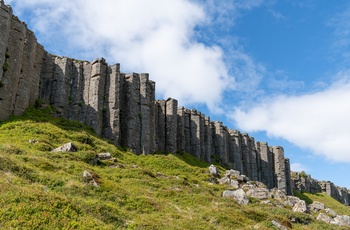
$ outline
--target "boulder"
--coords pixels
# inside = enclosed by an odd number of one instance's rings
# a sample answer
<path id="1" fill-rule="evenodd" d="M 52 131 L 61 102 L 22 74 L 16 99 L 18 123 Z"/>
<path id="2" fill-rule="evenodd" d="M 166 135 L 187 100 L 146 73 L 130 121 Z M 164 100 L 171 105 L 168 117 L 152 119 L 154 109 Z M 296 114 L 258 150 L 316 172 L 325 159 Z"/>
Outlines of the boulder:
<path id="1" fill-rule="evenodd" d="M 242 190 L 244 189 L 239 189 L 235 191 L 229 190 L 225 190 L 222 195 L 224 197 L 230 197 L 234 198 L 237 202 L 238 204 L 243 205 L 247 205 L 249 203 L 249 199 L 247 198 L 246 193 Z"/>
<path id="2" fill-rule="evenodd" d="M 294 207 L 294 205 L 300 201 L 301 200 L 297 197 L 291 196 L 286 196 L 286 198 L 284 202 L 283 200 L 283 204 L 287 206 Z"/>
<path id="3" fill-rule="evenodd" d="M 325 205 L 324 204 L 320 202 L 314 201 L 313 203 L 309 205 L 309 207 L 310 211 L 315 212 L 317 212 L 325 209 Z"/>
<path id="4" fill-rule="evenodd" d="M 246 195 L 260 200 L 264 200 L 268 199 L 269 191 L 268 189 L 264 188 L 255 188 L 248 190 L 246 193 Z"/>
<path id="5" fill-rule="evenodd" d="M 337 216 L 337 213 L 333 211 L 333 210 L 329 208 L 325 208 L 325 212 L 329 215 L 333 217 Z"/>
<path id="6" fill-rule="evenodd" d="M 293 212 L 309 213 L 309 211 L 308 206 L 307 206 L 305 201 L 303 200 L 301 200 L 295 204 L 292 210 L 293 210 Z"/>
<path id="7" fill-rule="evenodd" d="M 333 220 L 331 217 L 324 213 L 319 213 L 316 219 L 319 220 L 320 220 L 327 223 L 331 223 Z"/>
<path id="8" fill-rule="evenodd" d="M 219 172 L 220 174 L 219 170 L 215 165 L 211 164 L 209 167 L 209 173 L 216 178 L 220 177 L 219 176 Z"/>
<path id="9" fill-rule="evenodd" d="M 68 143 L 67 143 L 57 148 L 52 150 L 51 152 L 75 152 L 77 151 L 77 147 L 71 142 L 70 142 Z"/>
<path id="10" fill-rule="evenodd" d="M 341 216 L 343 215 L 338 215 L 329 223 L 335 224 L 341 226 L 349 226 L 350 228 L 350 217 L 345 215 Z"/>
<path id="11" fill-rule="evenodd" d="M 274 220 L 272 220 L 271 223 L 276 227 L 279 229 L 286 230 L 288 230 L 288 228 L 286 227 Z"/>
<path id="12" fill-rule="evenodd" d="M 101 153 L 97 154 L 97 155 L 99 159 L 100 160 L 104 160 L 111 159 L 111 154 L 108 152 L 104 153 Z"/>
<path id="13" fill-rule="evenodd" d="M 224 176 L 227 177 L 230 177 L 228 178 L 234 179 L 240 176 L 240 172 L 232 169 L 228 170 L 227 169 Z"/>

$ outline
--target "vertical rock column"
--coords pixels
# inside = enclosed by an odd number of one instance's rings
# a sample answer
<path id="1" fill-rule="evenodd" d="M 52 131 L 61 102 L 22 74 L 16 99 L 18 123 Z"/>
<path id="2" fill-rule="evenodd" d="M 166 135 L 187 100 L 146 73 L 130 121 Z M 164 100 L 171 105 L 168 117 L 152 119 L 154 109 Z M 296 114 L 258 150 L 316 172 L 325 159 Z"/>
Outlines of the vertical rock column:
<path id="1" fill-rule="evenodd" d="M 83 103 L 84 82 L 83 67 L 83 63 L 79 61 L 73 61 L 72 69 L 71 76 L 72 74 L 71 86 L 71 90 L 69 108 L 69 116 L 68 114 L 69 119 L 74 120 L 79 120 L 80 115 L 82 111 Z"/>
<path id="2" fill-rule="evenodd" d="M 227 148 L 226 149 L 227 142 L 226 131 L 222 124 L 222 122 L 215 121 L 213 124 L 214 129 L 213 142 L 214 142 L 215 154 L 219 159 L 219 163 L 225 165 L 228 163 Z"/>
<path id="3" fill-rule="evenodd" d="M 267 142 L 258 142 L 256 143 L 257 147 L 258 152 L 259 150 L 260 156 L 261 176 L 261 182 L 268 186 L 267 187 L 271 189 L 271 188 L 275 187 L 274 180 L 274 157 L 268 146 Z"/>
<path id="4" fill-rule="evenodd" d="M 166 101 L 162 100 L 158 100 L 155 104 L 156 128 L 155 147 L 156 151 L 165 152 L 166 132 Z"/>
<path id="5" fill-rule="evenodd" d="M 69 105 L 72 101 L 71 94 L 72 72 L 72 66 L 73 64 L 71 59 L 64 57 L 65 58 L 56 57 L 54 60 L 55 65 L 54 70 L 53 80 L 51 94 L 50 102 L 53 106 L 57 108 L 59 115 L 68 118 Z"/>
<path id="6" fill-rule="evenodd" d="M 243 173 L 250 178 L 251 178 L 252 174 L 251 173 L 251 160 L 250 158 L 252 154 L 251 151 L 252 151 L 250 147 L 251 147 L 250 142 L 251 141 L 249 136 L 247 135 L 249 134 L 243 134 L 242 137 L 242 150 L 243 168 Z"/>
<path id="7" fill-rule="evenodd" d="M 290 162 L 288 158 L 286 158 L 285 161 L 285 167 L 286 183 L 286 191 L 287 195 L 293 195 L 293 193 L 291 183 L 291 177 Z"/>
<path id="8" fill-rule="evenodd" d="M 109 67 L 109 75 L 106 82 L 106 86 L 105 90 L 106 94 L 105 99 L 105 108 L 107 108 L 105 115 L 105 123 L 104 128 L 103 135 L 110 140 L 116 145 L 120 145 L 120 123 L 121 119 L 120 117 L 122 101 L 122 90 L 124 78 L 124 75 L 120 73 L 120 66 L 121 65 L 117 64 Z"/>
<path id="9" fill-rule="evenodd" d="M 244 174 L 243 169 L 242 150 L 242 137 L 239 131 L 235 130 L 232 130 L 231 129 L 230 134 L 234 140 L 234 142 L 232 142 L 233 146 L 231 147 L 231 151 L 233 151 L 235 167 L 235 170 L 240 171 L 241 174 Z"/>
<path id="10" fill-rule="evenodd" d="M 134 73 L 132 74 L 126 74 L 125 79 L 123 90 L 123 100 L 122 123 L 122 131 L 121 142 L 122 146 L 128 146 L 132 152 L 136 154 L 141 154 L 141 121 L 140 98 L 140 78 L 138 74 Z"/>
<path id="11" fill-rule="evenodd" d="M 211 157 L 213 152 L 213 148 L 212 129 L 212 124 L 210 121 L 210 117 L 205 117 L 204 126 L 204 147 L 205 145 L 204 154 L 204 161 L 209 163 L 213 162 L 212 161 Z"/>
<path id="12" fill-rule="evenodd" d="M 185 119 L 184 115 L 185 115 L 184 109 L 185 111 L 184 107 L 180 107 L 182 108 L 178 108 L 177 113 L 177 150 L 183 152 L 181 151 L 185 151 Z"/>
<path id="13" fill-rule="evenodd" d="M 166 145 L 165 150 L 168 152 L 172 153 L 176 153 L 177 149 L 177 108 L 178 104 L 177 100 L 170 98 L 166 100 Z"/>
<path id="14" fill-rule="evenodd" d="M 34 35 L 32 31 L 26 29 L 26 36 L 24 44 L 23 54 L 21 62 L 19 83 L 18 86 L 18 90 L 16 94 L 15 106 L 13 114 L 17 116 L 22 114 L 30 104 L 33 105 L 38 96 L 41 65 L 43 51 L 42 47 L 38 44 Z"/>
<path id="15" fill-rule="evenodd" d="M 16 17 L 12 17 L 10 25 L 7 18 L 11 16 L 11 11 L 9 8 L 7 13 L 2 3 L 1 8 L 2 13 L 6 16 L 2 19 L 0 19 L 5 21 L 5 27 L 10 26 L 10 28 L 4 28 L 4 35 L 1 29 L 1 38 L 3 43 L 8 42 L 5 45 L 6 48 L 2 50 L 3 53 L 1 62 L 3 63 L 0 78 L 1 83 L 0 98 L 0 120 L 5 120 L 13 113 L 15 106 L 16 99 L 16 95 L 19 89 L 19 83 L 20 79 L 23 56 L 24 45 L 26 36 L 27 29 L 24 23 L 20 22 Z"/>
<path id="16" fill-rule="evenodd" d="M 201 126 L 201 114 L 196 110 L 193 109 L 191 112 L 190 120 L 191 119 L 190 127 L 191 133 L 190 131 L 191 138 L 190 140 L 191 144 L 191 151 L 190 153 L 198 159 L 201 159 L 201 144 L 200 140 L 201 136 L 201 132 L 200 128 Z"/>
<path id="17" fill-rule="evenodd" d="M 6 53 L 7 53 L 9 39 L 11 27 L 12 15 L 12 11 L 11 7 L 6 6 L 2 0 L 0 2 L 0 32 L 1 30 L 0 37 L 0 82 L 3 76 L 3 67 L 5 62 L 8 57 L 6 57 Z M 1 121 L 1 116 L 0 119 Z"/>
<path id="18" fill-rule="evenodd" d="M 250 157 L 250 164 L 251 176 L 250 178 L 255 181 L 260 181 L 261 176 L 260 171 L 260 156 L 256 150 L 255 141 L 253 137 L 250 137 L 249 146 L 251 156 Z"/>
<path id="19" fill-rule="evenodd" d="M 185 146 L 185 150 L 183 150 L 187 153 L 191 153 L 191 141 L 192 137 L 191 126 L 191 111 L 188 109 L 184 109 L 184 130 L 185 138 L 184 142 Z"/>
<path id="20" fill-rule="evenodd" d="M 141 140 L 141 151 L 143 154 L 147 154 L 154 150 L 154 146 L 153 148 L 154 142 L 154 135 L 152 135 L 154 128 L 152 124 L 154 123 L 153 112 L 153 107 L 152 107 L 154 100 L 154 92 L 153 83 L 149 81 L 149 75 L 143 72 L 140 76 L 140 115 L 141 137 L 140 142 Z"/>
<path id="21" fill-rule="evenodd" d="M 281 190 L 283 190 L 287 192 L 287 180 L 285 171 L 285 167 L 284 150 L 282 147 L 278 146 L 274 146 L 272 147 L 271 148 L 272 153 L 273 151 L 274 157 L 275 171 L 275 175 L 276 187 Z"/>

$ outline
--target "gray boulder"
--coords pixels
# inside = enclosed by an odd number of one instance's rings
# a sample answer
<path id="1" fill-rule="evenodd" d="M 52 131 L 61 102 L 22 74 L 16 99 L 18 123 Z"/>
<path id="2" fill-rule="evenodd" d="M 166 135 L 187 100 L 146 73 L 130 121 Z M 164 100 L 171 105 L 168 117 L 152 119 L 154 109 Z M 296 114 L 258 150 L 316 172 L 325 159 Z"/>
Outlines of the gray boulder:
<path id="1" fill-rule="evenodd" d="M 309 205 L 309 207 L 310 211 L 315 212 L 317 212 L 325 209 L 325 205 L 324 204 L 320 202 L 314 201 L 313 203 Z"/>
<path id="2" fill-rule="evenodd" d="M 293 212 L 309 213 L 309 211 L 308 206 L 307 206 L 305 201 L 303 200 L 301 200 L 295 204 L 292 210 L 293 210 Z"/>
<path id="3" fill-rule="evenodd" d="M 222 195 L 224 197 L 230 197 L 234 198 L 237 202 L 238 204 L 243 205 L 247 205 L 249 203 L 249 199 L 247 198 L 246 193 L 242 190 L 244 189 L 239 189 L 235 191 L 229 190 L 225 190 Z"/>
<path id="4" fill-rule="evenodd" d="M 345 215 L 341 216 L 343 215 L 338 215 L 329 223 L 335 224 L 341 226 L 350 226 L 350 217 Z"/>
<path id="5" fill-rule="evenodd" d="M 216 178 L 220 177 L 219 176 L 219 172 L 220 174 L 219 170 L 215 165 L 211 164 L 209 167 L 209 173 Z"/>
<path id="6" fill-rule="evenodd" d="M 100 160 L 104 160 L 111 159 L 111 154 L 108 152 L 104 153 L 101 153 L 97 154 L 97 155 L 99 159 Z"/>
<path id="7" fill-rule="evenodd" d="M 265 188 L 255 188 L 248 190 L 246 193 L 246 195 L 260 200 L 264 200 L 268 199 L 269 194 L 269 190 Z"/>
<path id="8" fill-rule="evenodd" d="M 70 142 L 68 143 L 67 143 L 57 148 L 52 150 L 51 152 L 75 152 L 77 151 L 77 147 L 71 142 Z"/>
<path id="9" fill-rule="evenodd" d="M 337 216 L 337 213 L 333 211 L 333 210 L 329 208 L 325 208 L 325 212 L 329 215 L 333 217 Z"/>
<path id="10" fill-rule="evenodd" d="M 316 219 L 319 220 L 320 220 L 327 223 L 331 223 L 333 220 L 331 217 L 324 213 L 319 213 Z"/>

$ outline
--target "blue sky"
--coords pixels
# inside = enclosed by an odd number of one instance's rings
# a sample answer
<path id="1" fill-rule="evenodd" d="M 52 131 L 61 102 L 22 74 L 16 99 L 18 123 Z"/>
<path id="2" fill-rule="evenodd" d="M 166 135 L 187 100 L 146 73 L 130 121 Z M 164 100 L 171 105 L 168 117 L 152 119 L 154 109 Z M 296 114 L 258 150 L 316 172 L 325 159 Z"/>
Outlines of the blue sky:
<path id="1" fill-rule="evenodd" d="M 101 0 L 97 2 L 90 0 L 4 0 L 12 5 L 15 15 L 26 22 L 35 33 L 39 41 L 50 53 L 86 60 L 92 60 L 98 57 L 105 57 L 110 64 L 121 63 L 121 70 L 125 72 L 149 72 L 151 80 L 156 81 L 157 99 L 172 97 L 178 99 L 180 105 L 197 109 L 215 120 L 223 121 L 227 127 L 249 133 L 257 141 L 267 141 L 270 146 L 279 145 L 284 147 L 286 157 L 290 158 L 293 169 L 299 171 L 303 170 L 318 180 L 330 180 L 337 185 L 350 188 L 348 173 L 350 162 L 350 2 L 343 0 L 330 1 L 320 0 L 291 1 L 287 0 L 174 0 L 170 1 L 158 0 Z"/>

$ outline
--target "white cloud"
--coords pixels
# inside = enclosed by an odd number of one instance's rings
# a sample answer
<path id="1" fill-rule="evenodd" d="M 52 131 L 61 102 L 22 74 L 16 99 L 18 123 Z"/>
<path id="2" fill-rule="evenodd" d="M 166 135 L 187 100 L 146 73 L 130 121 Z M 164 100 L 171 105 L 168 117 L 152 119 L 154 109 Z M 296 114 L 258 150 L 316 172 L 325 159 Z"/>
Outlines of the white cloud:
<path id="1" fill-rule="evenodd" d="M 96 1 L 74 0 L 23 0 L 19 2 L 10 0 L 15 10 L 15 14 L 30 20 L 31 29 L 35 30 L 38 39 L 51 52 L 59 55 L 70 56 L 75 58 L 91 60 L 97 57 L 104 56 L 111 65 L 115 62 L 120 62 L 122 71 L 129 72 L 148 72 L 157 85 L 157 92 L 160 96 L 177 98 L 181 105 L 196 103 L 206 104 L 213 111 L 220 106 L 224 92 L 235 88 L 235 77 L 230 73 L 223 49 L 213 40 L 205 44 L 197 40 L 197 36 L 210 36 L 205 29 L 200 31 L 201 35 L 197 35 L 196 27 L 217 26 L 219 22 L 215 19 L 221 14 L 220 23 L 227 22 L 235 20 L 239 9 L 248 10 L 261 4 L 262 0 L 222 2 L 215 2 L 217 7 L 211 8 L 213 2 L 182 0 L 165 1 L 161 0 L 101 0 L 97 3 Z M 247 57 L 242 61 L 251 68 L 250 57 L 241 52 L 236 52 Z"/>
<path id="2" fill-rule="evenodd" d="M 350 137 L 350 102 L 350 72 L 343 72 L 339 74 L 343 77 L 339 79 L 326 89 L 315 93 L 298 96 L 289 96 L 283 95 L 273 98 L 268 99 L 247 109 L 236 109 L 232 116 L 239 128 L 247 132 L 264 131 L 271 137 L 277 137 L 282 138 L 302 148 L 310 150 L 316 154 L 322 155 L 331 160 L 339 162 L 350 162 L 350 147 L 349 143 Z"/>

